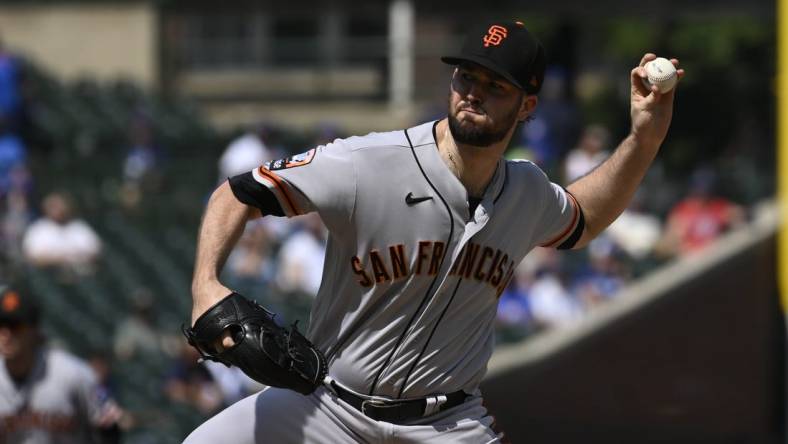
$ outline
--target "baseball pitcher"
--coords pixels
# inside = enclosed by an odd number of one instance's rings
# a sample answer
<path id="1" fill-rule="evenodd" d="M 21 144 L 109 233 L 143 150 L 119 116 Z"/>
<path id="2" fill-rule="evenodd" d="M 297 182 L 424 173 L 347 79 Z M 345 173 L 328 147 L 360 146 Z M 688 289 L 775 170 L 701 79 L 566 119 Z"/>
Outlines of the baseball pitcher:
<path id="1" fill-rule="evenodd" d="M 194 273 L 192 325 L 184 333 L 206 358 L 237 366 L 270 388 L 234 404 L 198 428 L 185 441 L 189 443 L 313 443 L 382 442 L 470 443 L 501 442 L 478 388 L 493 350 L 493 325 L 498 299 L 518 263 L 536 246 L 564 249 L 584 247 L 624 210 L 665 138 L 672 115 L 674 91 L 662 92 L 641 82 L 646 75 L 643 65 L 657 56 L 647 53 L 631 72 L 631 131 L 606 162 L 565 189 L 553 183 L 530 161 L 507 161 L 502 157 L 518 124 L 526 122 L 536 109 L 546 61 L 543 47 L 521 22 L 502 21 L 471 26 L 461 51 L 441 59 L 455 68 L 449 82 L 447 117 L 406 129 L 338 140 L 299 155 L 273 161 L 226 181 L 213 194 L 204 213 Z M 295 326 L 278 325 L 273 314 L 221 284 L 218 278 L 225 260 L 249 218 L 264 216 L 294 216 L 316 211 L 330 230 L 321 288 L 312 308 L 310 328 L 302 334 Z"/>

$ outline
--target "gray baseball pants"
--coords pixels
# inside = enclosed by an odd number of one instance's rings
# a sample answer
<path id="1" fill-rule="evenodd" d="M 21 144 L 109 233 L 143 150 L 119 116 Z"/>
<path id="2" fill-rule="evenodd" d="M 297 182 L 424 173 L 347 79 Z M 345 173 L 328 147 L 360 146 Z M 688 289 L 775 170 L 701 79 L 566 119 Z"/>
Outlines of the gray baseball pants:
<path id="1" fill-rule="evenodd" d="M 227 443 L 239 444 L 276 443 L 325 443 L 329 444 L 346 443 L 465 443 L 472 444 L 500 442 L 501 437 L 491 429 L 494 418 L 488 414 L 480 396 L 469 397 L 463 404 L 406 425 L 400 425 L 372 420 L 333 394 L 324 387 L 320 388 L 308 397 L 287 389 L 268 388 L 237 402 L 207 421 L 191 433 L 183 443 L 190 444 L 204 444 Z"/>

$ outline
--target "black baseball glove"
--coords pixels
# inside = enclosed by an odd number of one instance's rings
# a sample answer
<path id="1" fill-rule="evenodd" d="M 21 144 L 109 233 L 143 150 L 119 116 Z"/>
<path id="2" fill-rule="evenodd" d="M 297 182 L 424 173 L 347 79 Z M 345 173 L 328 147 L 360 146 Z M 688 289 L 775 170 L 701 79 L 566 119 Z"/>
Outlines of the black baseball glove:
<path id="1" fill-rule="evenodd" d="M 203 358 L 240 368 L 246 375 L 265 385 L 294 390 L 305 395 L 311 394 L 322 383 L 327 371 L 326 360 L 322 353 L 317 349 L 298 331 L 295 322 L 290 330 L 277 324 L 274 320 L 275 315 L 256 303 L 237 293 L 232 293 L 214 305 L 196 320 L 192 328 L 181 327 L 189 344 L 195 347 Z M 229 330 L 235 343 L 232 347 L 219 351 L 215 347 L 225 330 Z"/>

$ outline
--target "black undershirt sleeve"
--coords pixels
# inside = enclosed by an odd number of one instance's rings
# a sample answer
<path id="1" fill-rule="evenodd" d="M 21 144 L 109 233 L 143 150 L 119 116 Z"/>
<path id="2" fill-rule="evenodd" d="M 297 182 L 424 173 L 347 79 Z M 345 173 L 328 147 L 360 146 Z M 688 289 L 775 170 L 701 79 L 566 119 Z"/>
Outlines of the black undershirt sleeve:
<path id="1" fill-rule="evenodd" d="M 253 177 L 251 171 L 228 179 L 231 189 L 235 197 L 244 204 L 258 208 L 263 215 L 284 216 L 284 212 L 272 191 L 267 187 L 257 182 Z"/>
<path id="2" fill-rule="evenodd" d="M 584 214 L 582 209 L 578 204 L 577 208 L 579 213 L 577 226 L 570 236 L 562 243 L 556 247 L 559 250 L 565 250 L 572 249 L 576 244 L 582 235 L 584 230 L 585 225 Z"/>

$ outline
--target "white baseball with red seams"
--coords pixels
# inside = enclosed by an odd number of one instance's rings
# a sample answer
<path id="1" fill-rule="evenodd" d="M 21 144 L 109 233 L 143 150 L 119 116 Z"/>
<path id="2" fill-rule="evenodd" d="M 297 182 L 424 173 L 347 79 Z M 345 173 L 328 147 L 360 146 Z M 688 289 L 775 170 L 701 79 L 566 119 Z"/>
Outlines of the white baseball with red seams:
<path id="1" fill-rule="evenodd" d="M 678 79 L 677 71 L 674 65 L 668 59 L 659 57 L 654 60 L 646 63 L 643 68 L 646 70 L 647 78 L 642 79 L 644 84 L 648 89 L 652 85 L 656 85 L 660 93 L 664 93 L 668 92 L 674 88 Z"/>

